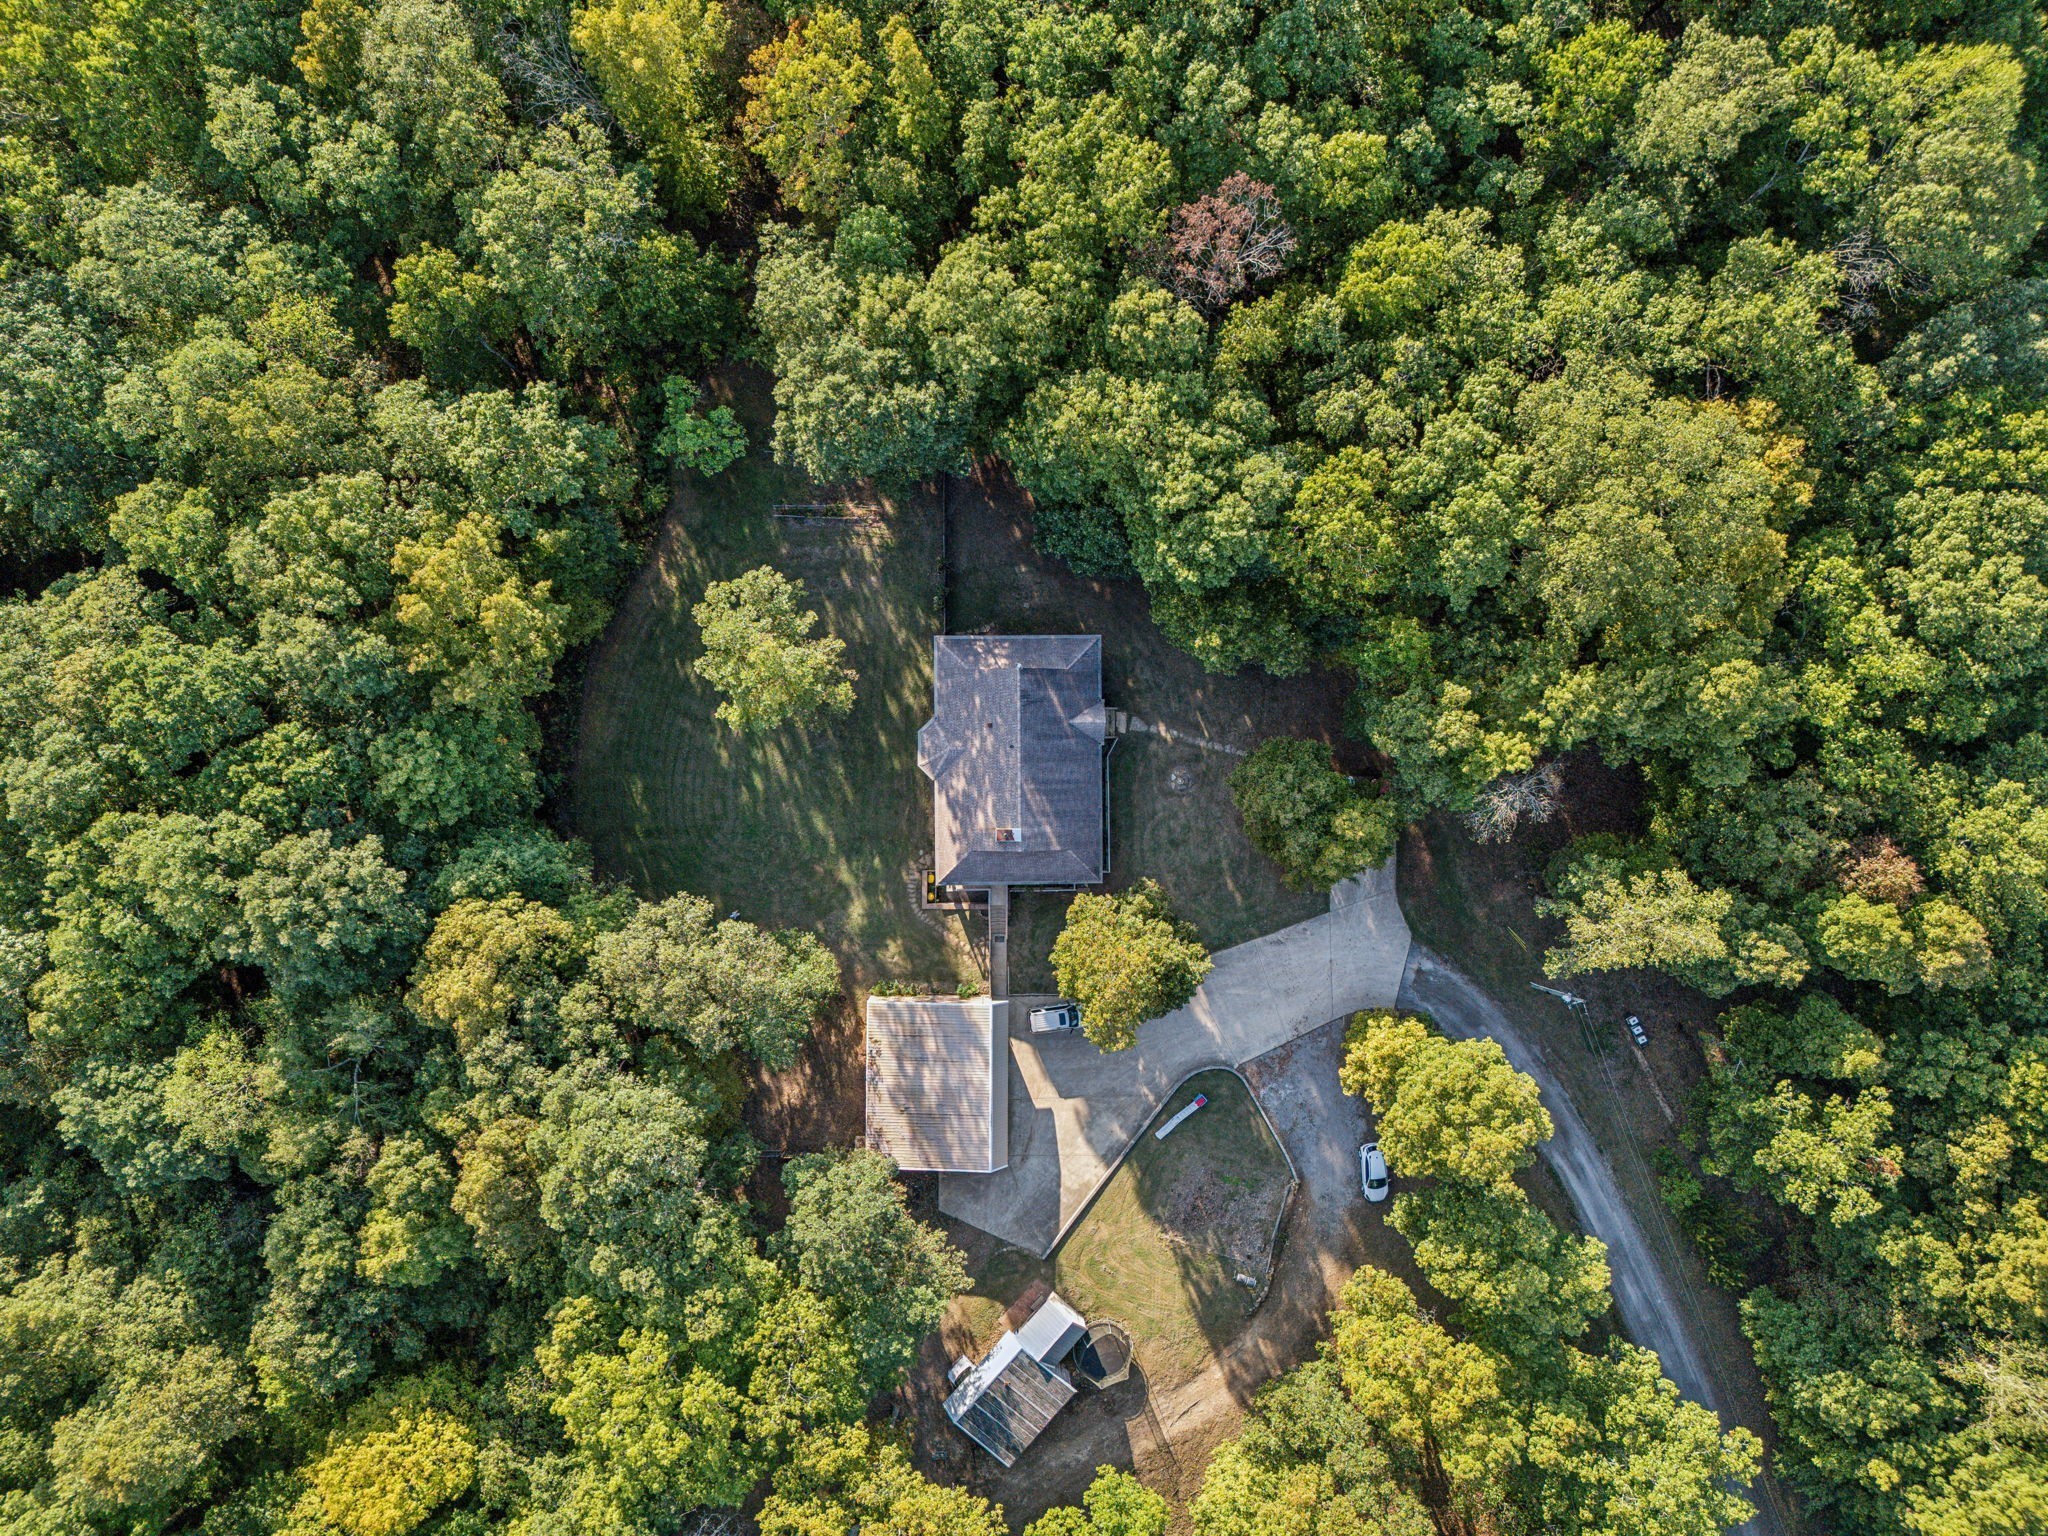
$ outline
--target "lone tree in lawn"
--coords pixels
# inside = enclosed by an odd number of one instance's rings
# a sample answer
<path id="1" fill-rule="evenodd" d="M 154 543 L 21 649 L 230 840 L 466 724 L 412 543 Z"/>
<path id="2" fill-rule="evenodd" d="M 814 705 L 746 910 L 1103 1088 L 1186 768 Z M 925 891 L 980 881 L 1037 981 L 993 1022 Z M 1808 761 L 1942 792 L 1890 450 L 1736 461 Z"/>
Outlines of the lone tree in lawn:
<path id="1" fill-rule="evenodd" d="M 1383 861 L 1393 850 L 1397 830 L 1392 802 L 1362 791 L 1336 769 L 1328 747 L 1312 741 L 1281 737 L 1263 742 L 1230 777 L 1230 786 L 1251 841 L 1280 868 L 1289 884 L 1308 889 L 1326 887 Z"/>
<path id="2" fill-rule="evenodd" d="M 830 636 L 808 638 L 818 622 L 817 615 L 799 606 L 803 585 L 764 565 L 729 581 L 711 584 L 691 613 L 702 634 L 704 653 L 697 665 L 701 675 L 726 696 L 716 715 L 741 731 L 764 731 L 791 721 L 805 722 L 824 714 L 844 715 L 852 708 L 857 673 L 843 665 L 844 642 Z"/>
<path id="3" fill-rule="evenodd" d="M 1103 1051 L 1121 1050 L 1133 1044 L 1138 1025 L 1187 1003 L 1213 966 L 1191 925 L 1175 917 L 1158 883 L 1148 880 L 1119 895 L 1078 895 L 1071 904 L 1065 925 L 1054 943 L 1051 956 L 1059 989 L 1081 1005 L 1084 1033 Z"/>

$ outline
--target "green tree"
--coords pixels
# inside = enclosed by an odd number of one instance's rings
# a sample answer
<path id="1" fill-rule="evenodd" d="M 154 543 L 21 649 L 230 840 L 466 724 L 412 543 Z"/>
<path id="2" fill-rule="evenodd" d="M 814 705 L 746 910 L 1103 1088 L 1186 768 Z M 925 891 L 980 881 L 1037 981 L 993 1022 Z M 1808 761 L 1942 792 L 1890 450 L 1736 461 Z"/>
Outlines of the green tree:
<path id="1" fill-rule="evenodd" d="M 772 1490 L 759 1515 L 762 1536 L 826 1536 L 855 1528 L 884 1530 L 904 1536 L 1001 1536 L 1006 1528 L 999 1510 L 964 1489 L 929 1482 L 916 1471 L 900 1445 L 880 1439 L 864 1425 L 816 1433 L 799 1442 L 792 1460 L 776 1473 Z"/>
<path id="2" fill-rule="evenodd" d="M 1803 178 L 1816 192 L 1855 208 L 1903 264 L 1925 276 L 1943 297 L 1980 292 L 2004 275 L 2041 226 L 2042 210 L 2034 189 L 2034 165 L 2019 144 L 2022 74 L 2020 63 L 2004 48 L 1952 46 L 1924 49 L 1888 68 L 1836 45 L 1832 37 L 1814 32 L 1785 41 L 1791 73 L 1803 86 L 1815 77 L 1840 82 L 1832 116 L 1836 128 Z M 1872 167 L 1866 158 L 1881 143 L 1881 165 Z"/>
<path id="3" fill-rule="evenodd" d="M 731 20 L 719 0 L 605 0 L 576 9 L 569 36 L 599 82 L 607 105 L 648 148 L 669 199 L 678 209 L 714 211 L 723 205 L 737 182 L 736 155 L 726 135 L 729 87 L 721 63 L 731 35 Z"/>
<path id="4" fill-rule="evenodd" d="M 1073 899 L 1051 956 L 1059 989 L 1081 1005 L 1084 1032 L 1097 1047 L 1107 1051 L 1129 1048 L 1141 1024 L 1180 1007 L 1190 999 L 1213 967 L 1191 924 L 1175 917 L 1160 886 L 1148 880 L 1118 894 L 1080 894 Z"/>
<path id="5" fill-rule="evenodd" d="M 1639 1526 L 1647 1509 L 1655 1509 L 1653 1529 L 1689 1536 L 1715 1536 L 1749 1520 L 1756 1510 L 1742 1492 L 1757 1473 L 1762 1445 L 1746 1428 L 1723 1431 L 1713 1411 L 1681 1398 L 1653 1353 L 1618 1341 L 1601 1357 L 1571 1351 L 1563 1358 L 1570 1382 L 1558 1399 L 1561 1411 L 1556 1441 L 1549 1446 L 1530 1445 L 1531 1460 L 1560 1456 L 1545 1492 L 1544 1507 L 1590 1531 L 1624 1530 Z"/>
<path id="6" fill-rule="evenodd" d="M 784 36 L 756 50 L 750 61 L 753 72 L 741 82 L 749 98 L 739 121 L 747 143 L 762 159 L 776 179 L 784 200 L 794 209 L 816 219 L 831 219 L 844 210 L 856 166 L 851 138 L 857 115 L 873 93 L 873 68 L 865 56 L 862 24 L 858 17 L 828 5 L 792 22 Z"/>
<path id="7" fill-rule="evenodd" d="M 288 1084 L 276 1061 L 255 1059 L 246 1042 L 230 1029 L 215 1028 L 195 1044 L 179 1051 L 161 1091 L 164 1118 L 179 1129 L 180 1140 L 215 1155 L 239 1155 L 246 1166 L 260 1165 L 273 1106 L 285 1097 Z"/>
<path id="8" fill-rule="evenodd" d="M 571 1302 L 556 1318 L 552 1335 L 538 1356 L 556 1392 L 550 1405 L 577 1455 L 578 1472 L 562 1504 L 572 1531 L 649 1533 L 703 1505 L 737 1506 L 760 1470 L 744 1437 L 744 1406 L 739 1392 L 700 1365 L 692 1365 L 668 1333 L 628 1328 L 606 1347 L 591 1336 L 601 1325 L 593 1309 Z"/>
<path id="9" fill-rule="evenodd" d="M 1339 1081 L 1347 1093 L 1360 1093 L 1373 1108 L 1389 1163 L 1406 1176 L 1444 1178 L 1507 1194 L 1515 1174 L 1533 1161 L 1537 1145 L 1551 1136 L 1553 1127 L 1534 1080 L 1514 1070 L 1497 1043 L 1489 1039 L 1454 1041 L 1439 1035 L 1425 1017 L 1384 1010 L 1357 1014 L 1347 1030 Z"/>
<path id="10" fill-rule="evenodd" d="M 1161 1495 L 1143 1486 L 1132 1474 L 1106 1466 L 1099 1467 L 1083 1498 L 1083 1508 L 1065 1507 L 1052 1509 L 1026 1529 L 1025 1536 L 1166 1536 L 1173 1509 Z"/>
<path id="11" fill-rule="evenodd" d="M 99 393 L 113 377 L 112 336 L 89 316 L 67 285 L 53 281 L 17 280 L 0 289 L 0 359 L 4 359 L 4 384 L 0 384 L 0 547 L 23 557 L 48 549 L 97 543 L 102 505 L 122 483 L 122 455 L 99 418 Z"/>
<path id="12" fill-rule="evenodd" d="M 604 1298 L 632 1303 L 658 1317 L 709 1278 L 721 1277 L 736 1263 L 741 1240 L 731 1207 L 718 1198 L 706 1108 L 667 1086 L 623 1076 L 593 1074 L 594 1082 L 561 1084 L 551 1096 L 534 1146 L 541 1166 L 539 1214 L 557 1235 L 571 1271 Z"/>
<path id="13" fill-rule="evenodd" d="M 406 875 L 384 860 L 382 841 L 375 834 L 340 844 L 324 829 L 281 841 L 259 855 L 251 872 L 236 884 L 241 957 L 265 970 L 273 986 L 289 994 L 346 992 L 360 978 L 390 969 L 421 929 L 417 910 L 405 897 Z"/>
<path id="14" fill-rule="evenodd" d="M 1713 996 L 1724 995 L 1739 985 L 1765 983 L 1790 986 L 1805 978 L 1808 962 L 1804 944 L 1783 924 L 1744 926 L 1732 892 L 1699 888 L 1684 869 L 1666 868 L 1629 872 L 1615 861 L 1596 857 L 1586 860 L 1566 880 L 1567 900 L 1540 902 L 1540 910 L 1566 919 L 1566 943 L 1545 953 L 1545 970 L 1551 976 L 1569 976 L 1595 970 L 1658 968 Z"/>
<path id="15" fill-rule="evenodd" d="M 360 1235 L 359 1273 L 371 1281 L 388 1286 L 425 1287 L 442 1280 L 470 1256 L 469 1234 L 450 1207 L 456 1179 L 447 1156 L 424 1135 L 404 1134 L 386 1139 L 364 1180 L 371 1197 Z"/>
<path id="16" fill-rule="evenodd" d="M 741 731 L 768 730 L 789 722 L 808 723 L 822 715 L 845 714 L 852 708 L 857 674 L 843 665 L 844 642 L 828 635 L 810 639 L 818 615 L 801 607 L 803 584 L 763 565 L 732 580 L 712 583 L 692 610 L 704 647 L 696 666 L 700 674 L 726 697 L 717 710 L 719 718 Z"/>
<path id="17" fill-rule="evenodd" d="M 439 695 L 448 703 L 490 711 L 542 688 L 565 643 L 566 609 L 555 600 L 551 581 L 528 582 L 502 551 L 505 530 L 493 519 L 481 514 L 465 517 L 443 540 L 402 541 L 392 561 L 403 581 L 394 606 L 410 670 L 435 678 Z"/>
<path id="18" fill-rule="evenodd" d="M 752 1366 L 747 1381 L 748 1436 L 773 1446 L 779 1460 L 804 1437 L 859 1419 L 871 1394 L 852 1342 L 836 1310 L 811 1292 L 800 1288 L 791 1290 L 765 1307 L 743 1353 Z"/>
<path id="19" fill-rule="evenodd" d="M 933 370 L 944 365 L 961 385 L 990 384 L 977 343 L 1000 347 L 1042 345 L 1042 338 L 1015 334 L 1039 318 L 1001 277 L 993 279 L 995 294 L 960 294 L 951 284 L 921 290 L 903 271 L 908 239 L 898 218 L 878 208 L 851 212 L 829 250 L 806 232 L 772 229 L 764 233 L 764 254 L 756 269 L 755 319 L 776 350 L 777 451 L 821 480 L 868 475 L 887 483 L 906 483 L 958 466 L 964 455 L 961 406 Z M 1009 353 L 985 366 L 1001 378 L 1013 377 L 1018 356 Z M 966 309 L 979 298 L 993 309 Z M 980 334 L 958 334 L 980 321 Z"/>
<path id="20" fill-rule="evenodd" d="M 1816 943 L 1832 968 L 1853 979 L 1878 983 L 1893 994 L 1908 992 L 1920 986 L 1974 985 L 1988 978 L 1990 962 L 1988 941 L 1982 924 L 1949 898 L 1937 896 L 1914 904 L 1903 912 L 1888 902 L 1875 902 L 1853 890 L 1828 903 L 1816 920 Z"/>
<path id="21" fill-rule="evenodd" d="M 517 1013 L 559 989 L 558 974 L 576 959 L 576 936 L 570 924 L 552 908 L 510 894 L 493 901 L 470 898 L 453 904 L 437 918 L 414 973 L 411 1006 L 422 1018 L 451 1031 L 460 1050 L 475 1053 L 490 1034 L 505 1027 Z"/>
<path id="22" fill-rule="evenodd" d="M 746 455 L 747 437 L 728 406 L 719 406 L 701 415 L 696 408 L 698 390 L 694 384 L 679 375 L 664 380 L 665 411 L 664 426 L 654 443 L 656 450 L 682 466 L 708 478 L 717 476 Z"/>
<path id="23" fill-rule="evenodd" d="M 1509 1354 L 1577 1336 L 1608 1310 L 1610 1274 L 1598 1239 L 1570 1236 L 1529 1204 L 1521 1192 L 1470 1186 L 1448 1179 L 1434 1189 L 1400 1195 L 1390 1221 L 1414 1245 L 1416 1261 L 1433 1288 L 1461 1306 L 1459 1320 Z"/>
<path id="24" fill-rule="evenodd" d="M 859 1150 L 847 1155 L 815 1154 L 790 1160 L 782 1174 L 791 1208 L 779 1242 L 801 1283 L 830 1305 L 857 1354 L 863 1383 L 870 1393 L 894 1385 L 914 1359 L 919 1343 L 937 1327 L 953 1297 L 968 1286 L 963 1257 L 941 1234 L 913 1218 L 887 1158 Z"/>
<path id="25" fill-rule="evenodd" d="M 774 1070 L 790 1065 L 825 1004 L 839 993 L 838 965 L 820 941 L 806 932 L 769 932 L 737 920 L 716 921 L 710 901 L 683 894 L 639 909 L 621 928 L 597 938 L 590 960 L 591 977 L 615 1020 L 631 1029 L 675 1035 L 708 1058 L 743 1050 Z"/>
<path id="26" fill-rule="evenodd" d="M 1331 1352 L 1350 1403 L 1388 1446 L 1417 1463 L 1435 1462 L 1447 1486 L 1438 1498 L 1461 1512 L 1481 1513 L 1499 1502 L 1498 1481 L 1513 1465 L 1523 1443 L 1500 1363 L 1475 1344 L 1458 1340 L 1424 1314 L 1405 1284 L 1392 1276 L 1366 1265 L 1348 1281 L 1332 1316 Z"/>
<path id="27" fill-rule="evenodd" d="M 729 325 L 731 275 L 719 258 L 705 253 L 692 236 L 660 230 L 646 173 L 639 167 L 618 168 L 602 132 L 581 115 L 548 127 L 531 141 L 519 163 L 494 175 L 483 187 L 466 235 L 477 249 L 477 268 L 548 362 L 562 372 L 595 364 L 633 337 L 686 350 L 701 349 Z"/>
<path id="28" fill-rule="evenodd" d="M 524 1116 L 506 1115 L 491 1122 L 456 1146 L 460 1172 L 449 1198 L 450 1209 L 469 1226 L 472 1241 L 485 1264 L 509 1282 L 526 1288 L 551 1279 L 553 1237 L 540 1216 L 541 1167 L 535 1142 L 536 1122 Z"/>
<path id="29" fill-rule="evenodd" d="M 1881 1193 L 1900 1179 L 1902 1151 L 1886 1141 L 1894 1116 L 1890 1093 L 1882 1086 L 1869 1087 L 1849 1099 L 1831 1094 L 1824 1102 L 1784 1081 L 1767 1091 L 1749 1075 L 1725 1068 L 1716 1080 L 1715 1111 L 1708 1126 L 1713 1150 L 1706 1164 L 1708 1171 L 1731 1176 L 1746 1187 L 1762 1187 L 1809 1216 L 1821 1216 L 1834 1227 L 1849 1226 L 1879 1214 Z"/>
<path id="30" fill-rule="evenodd" d="M 318 1517 L 347 1536 L 405 1536 L 426 1522 L 439 1508 L 466 1492 L 477 1477 L 477 1442 L 460 1389 L 444 1374 L 392 1381 L 354 1408 L 311 1469 L 308 1504 L 317 1507 Z"/>
<path id="31" fill-rule="evenodd" d="M 1326 747 L 1314 742 L 1285 737 L 1266 740 L 1229 777 L 1232 794 L 1253 843 L 1280 867 L 1291 883 L 1306 888 L 1326 887 L 1383 862 L 1393 851 L 1396 830 L 1391 806 L 1337 772 Z"/>
<path id="32" fill-rule="evenodd" d="M 1565 164 L 1588 159 L 1627 120 L 1638 93 L 1656 77 L 1668 49 L 1656 34 L 1639 32 L 1623 19 L 1600 21 L 1554 44 L 1543 54 L 1540 70 L 1544 91 L 1537 110 L 1538 132 L 1532 136 L 1531 147 L 1548 162 Z"/>

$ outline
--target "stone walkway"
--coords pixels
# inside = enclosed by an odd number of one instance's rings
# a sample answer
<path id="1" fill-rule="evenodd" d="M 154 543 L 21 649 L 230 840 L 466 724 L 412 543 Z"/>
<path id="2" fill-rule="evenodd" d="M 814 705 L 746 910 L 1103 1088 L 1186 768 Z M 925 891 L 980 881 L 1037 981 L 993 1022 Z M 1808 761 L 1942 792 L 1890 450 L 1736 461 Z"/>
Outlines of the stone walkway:
<path id="1" fill-rule="evenodd" d="M 1196 1071 L 1248 1062 L 1330 1021 L 1360 1009 L 1395 1005 L 1411 940 L 1397 901 L 1392 862 L 1333 887 L 1329 913 L 1215 954 L 1215 969 L 1188 1005 L 1142 1026 L 1133 1048 L 1105 1055 L 1079 1035 L 1033 1037 L 1028 1030 L 1029 1008 L 1049 999 L 1015 997 L 1011 1006 L 1010 1165 L 994 1175 L 944 1175 L 940 1181 L 940 1210 L 1041 1256 L 1049 1254 L 1174 1088 Z"/>

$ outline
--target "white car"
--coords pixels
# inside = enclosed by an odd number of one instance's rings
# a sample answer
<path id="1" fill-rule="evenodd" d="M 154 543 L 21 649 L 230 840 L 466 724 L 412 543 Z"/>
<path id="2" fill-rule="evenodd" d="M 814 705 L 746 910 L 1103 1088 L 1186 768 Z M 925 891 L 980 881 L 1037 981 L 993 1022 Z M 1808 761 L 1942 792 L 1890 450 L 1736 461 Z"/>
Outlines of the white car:
<path id="1" fill-rule="evenodd" d="M 1385 1201 L 1388 1197 L 1390 1179 L 1385 1159 L 1377 1142 L 1369 1142 L 1362 1146 L 1359 1154 L 1362 1189 L 1367 1200 L 1376 1203 Z"/>
<path id="2" fill-rule="evenodd" d="M 1081 1014 L 1078 1006 L 1069 1002 L 1030 1010 L 1029 1026 L 1031 1033 L 1063 1033 L 1079 1029 L 1081 1025 Z"/>

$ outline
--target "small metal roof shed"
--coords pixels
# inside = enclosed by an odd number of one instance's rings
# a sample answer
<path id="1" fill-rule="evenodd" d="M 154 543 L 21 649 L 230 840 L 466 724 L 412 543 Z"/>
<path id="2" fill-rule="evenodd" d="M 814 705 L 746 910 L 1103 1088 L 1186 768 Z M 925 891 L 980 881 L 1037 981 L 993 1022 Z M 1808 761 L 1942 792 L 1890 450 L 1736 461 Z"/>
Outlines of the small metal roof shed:
<path id="1" fill-rule="evenodd" d="M 1060 1362 L 1086 1332 L 1086 1321 L 1053 1292 L 1019 1331 L 1006 1332 L 986 1357 L 961 1380 L 943 1405 L 950 1419 L 1007 1468 L 1011 1466 L 1078 1390 Z"/>
<path id="2" fill-rule="evenodd" d="M 1055 1292 L 1050 1292 L 1040 1307 L 1016 1334 L 1021 1347 L 1036 1359 L 1049 1364 L 1059 1364 L 1086 1333 L 1087 1321 Z"/>

